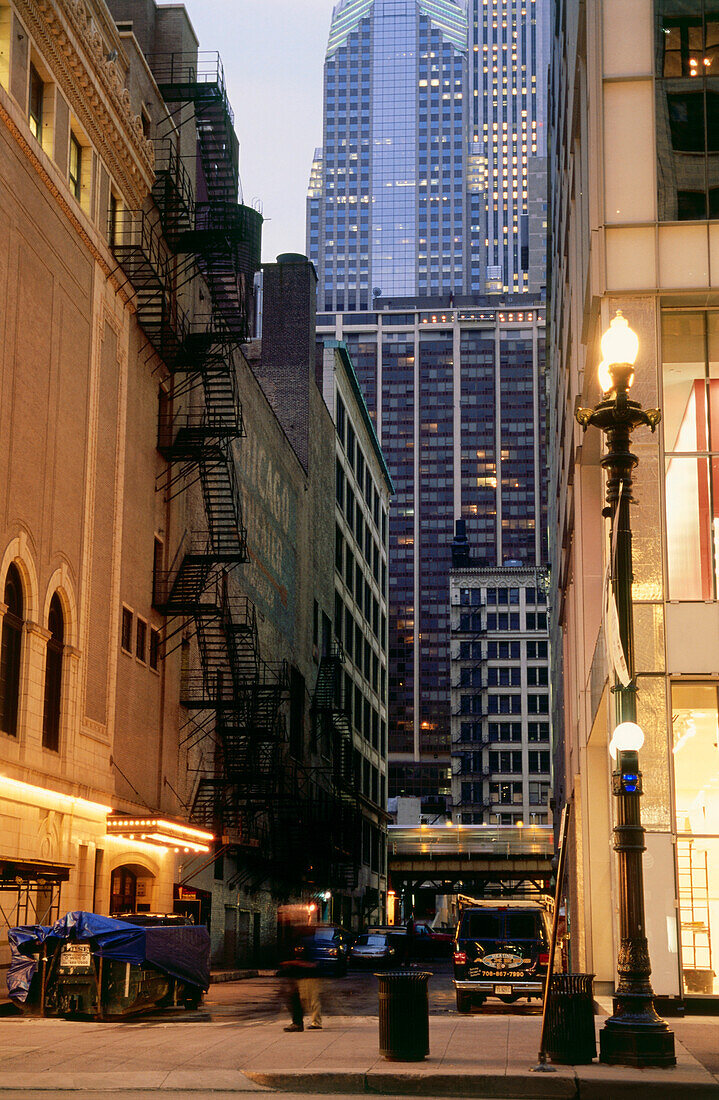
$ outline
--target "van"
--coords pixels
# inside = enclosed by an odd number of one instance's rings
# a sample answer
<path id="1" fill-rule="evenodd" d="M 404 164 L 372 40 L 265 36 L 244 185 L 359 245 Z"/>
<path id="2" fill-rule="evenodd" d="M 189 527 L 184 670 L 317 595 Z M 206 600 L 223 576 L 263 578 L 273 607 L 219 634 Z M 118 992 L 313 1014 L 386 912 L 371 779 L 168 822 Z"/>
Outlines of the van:
<path id="1" fill-rule="evenodd" d="M 490 995 L 511 1004 L 521 997 L 542 999 L 549 957 L 550 930 L 546 912 L 537 905 L 494 903 L 467 907 L 462 911 L 455 936 L 454 951 L 454 983 L 456 991 L 457 1010 L 461 1013 L 468 1013 L 474 1005 L 481 1005 Z"/>

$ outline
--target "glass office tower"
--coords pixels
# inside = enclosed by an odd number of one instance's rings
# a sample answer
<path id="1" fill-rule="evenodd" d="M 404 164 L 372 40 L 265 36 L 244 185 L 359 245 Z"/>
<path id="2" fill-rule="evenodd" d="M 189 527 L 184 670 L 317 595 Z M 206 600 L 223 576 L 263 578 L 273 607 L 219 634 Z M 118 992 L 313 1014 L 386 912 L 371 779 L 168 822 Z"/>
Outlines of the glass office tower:
<path id="1" fill-rule="evenodd" d="M 308 200 L 307 250 L 319 273 L 319 307 L 329 310 L 370 309 L 374 297 L 460 292 L 466 284 L 468 259 L 465 185 L 469 127 L 467 107 L 468 77 L 468 24 L 465 0 L 344 0 L 334 8 L 325 64 L 323 148 L 316 151 Z"/>

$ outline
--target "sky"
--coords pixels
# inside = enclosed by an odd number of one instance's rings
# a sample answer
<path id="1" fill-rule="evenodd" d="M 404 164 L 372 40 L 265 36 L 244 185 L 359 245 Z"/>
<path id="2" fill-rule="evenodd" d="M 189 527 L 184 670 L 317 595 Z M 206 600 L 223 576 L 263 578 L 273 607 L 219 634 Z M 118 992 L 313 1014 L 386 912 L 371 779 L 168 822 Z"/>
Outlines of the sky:
<path id="1" fill-rule="evenodd" d="M 203 51 L 218 51 L 222 57 L 229 99 L 235 113 L 235 127 L 240 143 L 240 166 L 245 204 L 252 205 L 259 199 L 266 220 L 263 229 L 263 260 L 272 261 L 281 252 L 305 252 L 305 212 L 306 194 L 314 148 L 322 144 L 322 108 L 323 62 L 334 0 L 183 0 Z"/>

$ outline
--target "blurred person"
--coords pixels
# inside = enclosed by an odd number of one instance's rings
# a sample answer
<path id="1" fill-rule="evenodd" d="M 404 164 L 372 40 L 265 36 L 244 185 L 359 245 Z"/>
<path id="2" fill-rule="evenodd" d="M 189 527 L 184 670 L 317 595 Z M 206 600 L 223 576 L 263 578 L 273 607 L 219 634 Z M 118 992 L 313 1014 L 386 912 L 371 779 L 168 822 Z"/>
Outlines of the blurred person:
<path id="1" fill-rule="evenodd" d="M 288 1032 L 299 1032 L 304 1030 L 304 1014 L 311 1013 L 311 1020 L 308 1029 L 313 1030 L 322 1029 L 320 985 L 317 961 L 314 957 L 313 938 L 307 935 L 308 930 L 306 925 L 294 925 L 286 929 L 280 966 L 280 973 L 284 981 L 284 996 L 291 1018 L 291 1023 L 283 1029 Z"/>

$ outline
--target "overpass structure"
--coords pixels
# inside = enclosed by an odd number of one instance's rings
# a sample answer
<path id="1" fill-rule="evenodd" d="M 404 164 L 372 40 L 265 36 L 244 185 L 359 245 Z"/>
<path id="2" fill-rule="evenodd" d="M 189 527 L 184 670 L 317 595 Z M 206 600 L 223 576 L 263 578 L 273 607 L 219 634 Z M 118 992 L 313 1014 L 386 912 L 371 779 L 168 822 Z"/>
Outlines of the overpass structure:
<path id="1" fill-rule="evenodd" d="M 466 893 L 481 896 L 486 893 L 523 894 L 549 893 L 554 852 L 554 834 L 551 826 L 482 826 L 449 824 L 440 826 L 389 826 L 388 831 L 388 866 L 390 883 L 397 895 L 418 889 L 432 889 L 438 894 Z"/>

